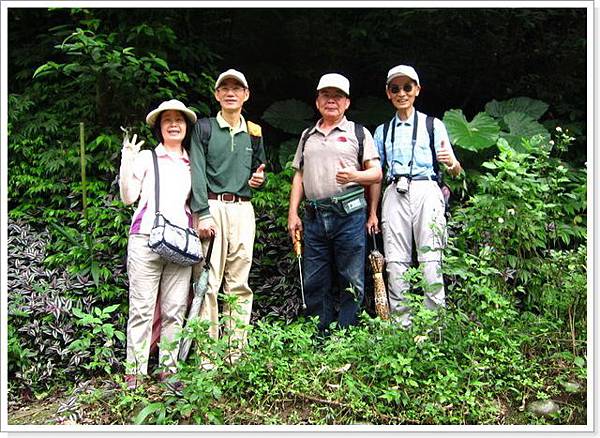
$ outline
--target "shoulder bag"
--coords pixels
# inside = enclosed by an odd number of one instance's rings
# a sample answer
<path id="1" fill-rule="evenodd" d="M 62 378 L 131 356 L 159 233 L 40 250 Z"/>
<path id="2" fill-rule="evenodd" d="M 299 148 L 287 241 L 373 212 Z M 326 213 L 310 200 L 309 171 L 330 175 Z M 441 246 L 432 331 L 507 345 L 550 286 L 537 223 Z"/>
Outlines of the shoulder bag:
<path id="1" fill-rule="evenodd" d="M 198 263 L 203 259 L 201 243 L 196 231 L 190 228 L 183 228 L 173 224 L 160 213 L 159 204 L 160 192 L 158 163 L 156 152 L 152 150 L 155 178 L 155 218 L 148 242 L 149 247 L 167 261 L 184 266 L 189 266 Z"/>

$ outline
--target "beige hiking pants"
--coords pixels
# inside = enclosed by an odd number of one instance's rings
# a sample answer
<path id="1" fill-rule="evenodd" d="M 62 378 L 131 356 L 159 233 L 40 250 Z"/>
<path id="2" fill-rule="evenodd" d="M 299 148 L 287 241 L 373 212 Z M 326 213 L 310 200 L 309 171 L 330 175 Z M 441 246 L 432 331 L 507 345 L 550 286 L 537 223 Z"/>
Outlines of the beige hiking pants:
<path id="1" fill-rule="evenodd" d="M 246 341 L 247 332 L 245 328 L 250 322 L 253 298 L 253 293 L 249 286 L 248 281 L 252 261 L 255 232 L 255 216 L 252 204 L 248 201 L 236 202 L 227 202 L 216 200 L 208 200 L 210 211 L 217 228 L 210 262 L 211 266 L 208 279 L 208 287 L 203 304 L 200 310 L 200 318 L 212 322 L 208 333 L 214 340 L 219 338 L 218 293 L 221 287 L 225 295 L 237 297 L 237 302 L 231 306 L 223 302 L 224 333 L 229 334 L 232 347 L 230 353 L 233 357 L 239 355 L 240 349 Z M 194 280 L 198 278 L 202 264 L 194 265 Z M 207 239 L 203 244 L 203 251 L 205 255 L 209 244 Z"/>
<path id="2" fill-rule="evenodd" d="M 410 310 L 406 302 L 404 295 L 411 285 L 402 278 L 412 262 L 413 236 L 419 263 L 425 280 L 431 286 L 425 292 L 424 304 L 429 310 L 445 305 L 445 292 L 441 270 L 442 252 L 446 242 L 446 225 L 443 196 L 437 182 L 427 180 L 411 181 L 408 193 L 398 194 L 394 183 L 389 185 L 384 194 L 382 204 L 382 229 L 388 277 L 388 286 L 390 309 L 404 325 L 410 325 Z"/>
<path id="3" fill-rule="evenodd" d="M 152 331 L 153 318 L 158 294 L 160 296 L 161 333 L 160 331 L 161 344 L 174 342 L 175 336 L 182 326 L 187 308 L 190 285 L 190 279 L 192 268 L 178 265 L 166 261 L 148 247 L 148 235 L 140 234 L 133 234 L 129 236 L 127 259 L 127 266 L 129 281 L 129 316 L 127 328 L 127 357 L 126 372 L 133 374 L 147 374 L 148 362 Z M 177 356 L 179 348 L 179 342 L 171 348 L 159 347 L 159 362 L 173 372 L 176 370 Z"/>

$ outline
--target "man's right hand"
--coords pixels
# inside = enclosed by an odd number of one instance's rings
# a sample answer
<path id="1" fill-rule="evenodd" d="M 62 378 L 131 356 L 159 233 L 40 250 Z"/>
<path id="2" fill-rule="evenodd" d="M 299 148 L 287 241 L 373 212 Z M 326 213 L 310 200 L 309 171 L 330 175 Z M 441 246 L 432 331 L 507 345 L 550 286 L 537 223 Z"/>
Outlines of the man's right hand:
<path id="1" fill-rule="evenodd" d="M 370 214 L 366 223 L 366 229 L 369 235 L 376 234 L 378 234 L 380 231 L 378 219 L 376 214 Z"/>
<path id="2" fill-rule="evenodd" d="M 216 225 L 212 217 L 208 217 L 200 220 L 197 226 L 197 230 L 199 235 L 201 239 L 205 239 L 215 235 L 216 233 Z"/>
<path id="3" fill-rule="evenodd" d="M 296 230 L 299 230 L 301 233 L 303 229 L 301 218 L 296 214 L 289 214 L 288 217 L 288 232 L 293 242 L 294 240 L 295 242 L 295 236 Z"/>

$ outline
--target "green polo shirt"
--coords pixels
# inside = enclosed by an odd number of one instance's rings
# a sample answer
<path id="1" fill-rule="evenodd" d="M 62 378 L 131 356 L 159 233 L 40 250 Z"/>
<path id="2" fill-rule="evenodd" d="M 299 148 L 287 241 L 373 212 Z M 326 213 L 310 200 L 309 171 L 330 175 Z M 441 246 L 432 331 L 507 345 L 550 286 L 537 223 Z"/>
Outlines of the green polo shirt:
<path id="1" fill-rule="evenodd" d="M 263 141 L 262 137 L 257 151 L 253 151 L 251 140 L 245 119 L 241 117 L 240 126 L 233 128 L 227 123 L 219 112 L 216 118 L 210 118 L 211 126 L 211 136 L 207 147 L 200 142 L 200 125 L 195 124 L 191 138 L 190 161 L 192 184 L 192 193 L 190 205 L 193 212 L 198 213 L 200 218 L 210 216 L 207 193 L 209 191 L 217 194 L 224 193 L 231 193 L 249 198 L 253 195 L 248 181 L 258 166 L 266 161 Z"/>

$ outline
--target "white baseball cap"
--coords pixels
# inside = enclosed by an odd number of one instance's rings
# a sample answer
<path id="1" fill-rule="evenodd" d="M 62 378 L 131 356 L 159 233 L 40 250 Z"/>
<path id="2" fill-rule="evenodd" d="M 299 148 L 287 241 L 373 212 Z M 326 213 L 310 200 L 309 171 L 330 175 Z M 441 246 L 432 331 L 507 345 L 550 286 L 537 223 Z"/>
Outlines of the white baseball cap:
<path id="1" fill-rule="evenodd" d="M 224 80 L 231 78 L 235 79 L 241 83 L 245 88 L 249 88 L 247 81 L 244 74 L 234 69 L 228 69 L 228 70 L 220 74 L 215 84 L 215 91 L 219 87 Z"/>
<path id="2" fill-rule="evenodd" d="M 390 83 L 391 80 L 397 77 L 402 76 L 406 76 L 415 81 L 418 86 L 420 86 L 419 78 L 415 70 L 412 66 L 402 65 L 398 65 L 389 70 L 387 77 L 386 85 Z"/>
<path id="3" fill-rule="evenodd" d="M 181 101 L 174 99 L 162 102 L 158 107 L 150 112 L 146 117 L 146 121 L 151 127 L 154 126 L 156 119 L 161 112 L 168 110 L 174 110 L 181 111 L 192 124 L 196 122 L 197 118 L 195 113 L 184 105 Z"/>
<path id="4" fill-rule="evenodd" d="M 317 87 L 317 91 L 329 87 L 333 87 L 338 89 L 345 93 L 349 97 L 349 91 L 350 85 L 348 79 L 340 74 L 334 73 L 330 73 L 324 75 L 321 77 Z"/>

